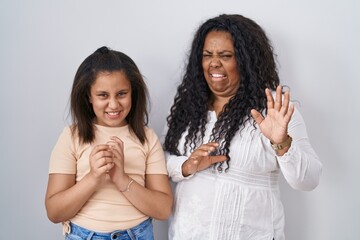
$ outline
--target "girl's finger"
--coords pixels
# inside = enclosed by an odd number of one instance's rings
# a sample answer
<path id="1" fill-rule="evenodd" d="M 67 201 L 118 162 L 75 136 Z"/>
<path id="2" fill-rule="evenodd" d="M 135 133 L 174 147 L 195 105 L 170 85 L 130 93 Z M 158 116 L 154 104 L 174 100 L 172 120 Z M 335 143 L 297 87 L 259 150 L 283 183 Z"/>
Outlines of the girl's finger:
<path id="1" fill-rule="evenodd" d="M 114 161 L 112 156 L 110 157 L 103 157 L 98 159 L 93 162 L 93 166 L 99 168 L 100 168 L 110 163 L 113 163 Z"/>
<path id="2" fill-rule="evenodd" d="M 90 157 L 95 155 L 100 152 L 109 150 L 109 146 L 105 144 L 99 144 L 101 145 L 97 145 L 94 147 L 93 148 L 90 154 Z"/>
<path id="3" fill-rule="evenodd" d="M 123 141 L 117 137 L 116 136 L 112 136 L 110 139 L 111 141 L 118 144 L 123 145 Z"/>
<path id="4" fill-rule="evenodd" d="M 99 168 L 101 172 L 105 173 L 109 173 L 114 166 L 114 163 L 107 163 L 107 164 L 100 167 Z"/>

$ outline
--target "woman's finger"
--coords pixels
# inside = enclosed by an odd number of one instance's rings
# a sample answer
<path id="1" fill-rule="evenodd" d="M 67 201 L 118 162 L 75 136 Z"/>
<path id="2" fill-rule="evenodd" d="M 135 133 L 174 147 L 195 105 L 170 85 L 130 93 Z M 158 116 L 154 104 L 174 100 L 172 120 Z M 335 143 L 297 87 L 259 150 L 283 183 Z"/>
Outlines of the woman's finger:
<path id="1" fill-rule="evenodd" d="M 197 148 L 192 154 L 192 156 L 208 156 L 211 152 L 215 151 L 219 144 L 215 142 L 211 142 L 204 144 Z"/>
<path id="2" fill-rule="evenodd" d="M 292 116 L 292 113 L 293 115 L 295 109 L 293 104 L 289 104 L 291 105 L 289 106 L 287 111 L 284 117 L 285 122 L 289 123 Z"/>
<path id="3" fill-rule="evenodd" d="M 225 155 L 217 155 L 215 156 L 209 156 L 211 164 L 211 165 L 215 163 L 223 162 L 228 159 L 227 158 Z"/>
<path id="4" fill-rule="evenodd" d="M 264 119 L 263 117 L 257 110 L 253 109 L 251 110 L 251 114 L 253 118 L 256 122 L 259 126 Z"/>
<path id="5" fill-rule="evenodd" d="M 280 108 L 280 113 L 284 116 L 285 116 L 288 110 L 290 101 L 290 95 L 288 91 L 287 90 L 284 94 L 284 98 L 281 109 Z"/>
<path id="6" fill-rule="evenodd" d="M 266 87 L 265 92 L 267 99 L 267 109 L 270 109 L 274 108 L 274 100 L 270 90 L 267 88 Z"/>
<path id="7" fill-rule="evenodd" d="M 276 95 L 274 109 L 278 111 L 280 111 L 280 110 L 282 106 L 282 88 L 280 84 L 278 87 L 277 85 L 276 91 Z"/>

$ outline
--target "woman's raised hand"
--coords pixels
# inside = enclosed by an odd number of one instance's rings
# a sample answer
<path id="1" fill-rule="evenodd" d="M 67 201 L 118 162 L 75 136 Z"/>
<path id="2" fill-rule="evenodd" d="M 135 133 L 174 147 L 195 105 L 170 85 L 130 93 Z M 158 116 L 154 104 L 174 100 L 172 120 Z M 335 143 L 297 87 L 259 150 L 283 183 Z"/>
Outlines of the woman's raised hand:
<path id="1" fill-rule="evenodd" d="M 284 98 L 282 98 L 282 87 L 279 85 L 276 89 L 276 94 L 275 101 L 269 89 L 266 89 L 265 91 L 267 98 L 267 114 L 264 118 L 257 110 L 253 109 L 251 111 L 252 116 L 259 126 L 261 131 L 265 137 L 267 137 L 271 142 L 276 144 L 284 142 L 288 137 L 288 125 L 294 111 L 294 106 L 290 102 L 290 94 L 287 90 L 284 94 Z"/>

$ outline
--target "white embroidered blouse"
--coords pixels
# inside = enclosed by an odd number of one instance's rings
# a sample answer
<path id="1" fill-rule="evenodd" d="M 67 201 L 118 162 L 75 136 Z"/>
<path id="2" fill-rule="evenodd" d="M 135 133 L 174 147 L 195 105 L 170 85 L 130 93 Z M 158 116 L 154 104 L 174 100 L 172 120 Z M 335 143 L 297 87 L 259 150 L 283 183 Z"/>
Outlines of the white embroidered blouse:
<path id="1" fill-rule="evenodd" d="M 190 151 L 182 156 L 171 155 L 166 152 L 167 167 L 172 181 L 176 182 L 175 191 L 175 205 L 173 214 L 169 222 L 169 240 L 228 240 L 233 239 L 250 240 L 284 240 L 284 214 L 279 192 L 278 178 L 281 171 L 289 186 L 299 190 L 311 190 L 318 185 L 322 167 L 317 155 L 309 143 L 304 120 L 296 108 L 288 127 L 288 133 L 293 139 L 291 146 L 287 153 L 281 157 L 276 156 L 275 152 L 272 148 L 269 140 L 263 136 L 259 129 L 256 129 L 248 122 L 240 134 L 235 134 L 230 147 L 230 167 L 228 171 L 220 173 L 210 168 L 187 177 L 183 177 L 181 167 L 190 154 Z M 209 110 L 204 143 L 208 142 L 211 131 L 217 119 L 215 112 Z M 184 145 L 186 133 L 180 138 L 179 149 L 181 153 Z"/>

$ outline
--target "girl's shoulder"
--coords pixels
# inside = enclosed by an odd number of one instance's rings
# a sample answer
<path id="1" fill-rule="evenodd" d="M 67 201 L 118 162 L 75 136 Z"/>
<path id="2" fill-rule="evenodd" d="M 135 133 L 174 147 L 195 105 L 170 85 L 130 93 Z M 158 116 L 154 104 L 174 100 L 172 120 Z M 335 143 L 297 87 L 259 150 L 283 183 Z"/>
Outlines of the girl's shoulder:
<path id="1" fill-rule="evenodd" d="M 146 126 L 145 127 L 145 134 L 146 138 L 149 143 L 150 144 L 155 142 L 159 140 L 158 136 L 154 129 L 150 127 Z"/>

